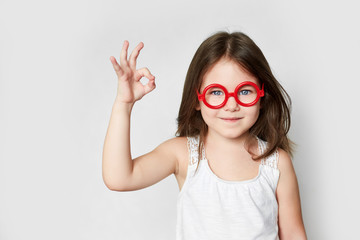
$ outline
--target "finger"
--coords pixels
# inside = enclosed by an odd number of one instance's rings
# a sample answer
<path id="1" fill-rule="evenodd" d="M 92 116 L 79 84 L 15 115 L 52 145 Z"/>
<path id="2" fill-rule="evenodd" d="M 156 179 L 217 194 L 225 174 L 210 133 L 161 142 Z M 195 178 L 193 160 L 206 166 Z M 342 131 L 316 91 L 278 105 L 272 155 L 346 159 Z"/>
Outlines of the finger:
<path id="1" fill-rule="evenodd" d="M 144 46 L 144 45 L 141 41 L 132 52 L 129 58 L 129 64 L 131 68 L 136 69 L 136 64 L 137 58 L 140 52 L 140 51 Z"/>
<path id="2" fill-rule="evenodd" d="M 154 80 L 155 78 L 156 77 L 152 75 L 148 68 L 142 68 L 136 71 L 136 74 L 135 78 L 137 82 L 138 81 L 143 77 L 145 77 L 149 79 L 150 80 Z"/>
<path id="3" fill-rule="evenodd" d="M 110 59 L 111 62 L 115 71 L 118 75 L 122 75 L 123 73 L 123 71 L 120 66 L 117 62 L 114 56 L 111 56 Z"/>
<path id="4" fill-rule="evenodd" d="M 149 93 L 150 92 L 154 89 L 156 88 L 155 79 L 151 80 L 149 80 L 149 81 L 144 87 L 145 94 Z"/>
<path id="5" fill-rule="evenodd" d="M 123 66 L 128 66 L 127 56 L 128 46 L 129 48 L 129 43 L 126 39 L 123 44 L 123 45 L 120 56 L 120 65 Z"/>

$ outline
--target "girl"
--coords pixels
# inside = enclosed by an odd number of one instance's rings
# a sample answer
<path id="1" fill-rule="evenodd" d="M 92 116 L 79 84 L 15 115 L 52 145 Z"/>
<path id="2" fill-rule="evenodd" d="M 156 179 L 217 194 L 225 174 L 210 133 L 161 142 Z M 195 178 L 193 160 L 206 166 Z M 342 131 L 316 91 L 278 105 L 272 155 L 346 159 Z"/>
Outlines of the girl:
<path id="1" fill-rule="evenodd" d="M 132 160 L 130 149 L 130 115 L 134 103 L 155 88 L 155 78 L 146 67 L 136 70 L 136 61 L 143 44 L 138 44 L 129 57 L 127 52 L 129 43 L 125 41 L 121 52 L 119 65 L 114 57 L 110 58 L 118 78 L 118 90 L 103 148 L 103 179 L 108 188 L 115 191 L 132 191 L 148 187 L 174 173 L 180 189 L 177 205 L 177 221 L 176 234 L 177 240 L 287 239 L 307 239 L 302 219 L 298 186 L 296 177 L 290 157 L 292 153 L 292 143 L 287 136 L 290 125 L 290 98 L 273 75 L 263 54 L 254 42 L 245 34 L 238 32 L 233 33 L 219 32 L 205 40 L 198 49 L 189 67 L 185 82 L 182 100 L 177 120 L 178 124 L 177 137 L 166 141 L 150 152 Z M 145 86 L 139 81 L 143 76 L 149 79 Z"/>

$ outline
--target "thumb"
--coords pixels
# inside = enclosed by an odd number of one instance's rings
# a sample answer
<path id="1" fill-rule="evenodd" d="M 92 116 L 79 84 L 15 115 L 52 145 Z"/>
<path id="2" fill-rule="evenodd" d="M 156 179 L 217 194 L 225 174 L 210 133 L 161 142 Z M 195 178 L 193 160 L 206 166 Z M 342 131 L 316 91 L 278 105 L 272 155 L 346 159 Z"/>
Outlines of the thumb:
<path id="1" fill-rule="evenodd" d="M 145 94 L 146 94 L 150 92 L 156 88 L 155 80 L 155 76 L 152 80 L 151 78 L 145 86 L 144 84 L 144 88 Z"/>

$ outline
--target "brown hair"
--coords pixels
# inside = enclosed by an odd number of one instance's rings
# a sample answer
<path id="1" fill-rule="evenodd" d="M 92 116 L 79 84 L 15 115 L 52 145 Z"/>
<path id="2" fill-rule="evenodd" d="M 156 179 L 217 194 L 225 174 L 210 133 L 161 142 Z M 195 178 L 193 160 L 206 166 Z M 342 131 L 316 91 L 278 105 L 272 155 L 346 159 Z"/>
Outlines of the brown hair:
<path id="1" fill-rule="evenodd" d="M 268 157 L 280 147 L 292 156 L 294 143 L 287 136 L 290 126 L 290 121 L 291 99 L 284 89 L 273 75 L 269 65 L 264 55 L 257 45 L 246 34 L 239 32 L 228 33 L 226 32 L 218 32 L 206 39 L 197 50 L 191 62 L 186 76 L 181 103 L 177 120 L 178 126 L 176 136 L 200 136 L 199 153 L 199 159 L 201 159 L 202 147 L 208 128 L 201 115 L 200 111 L 196 110 L 196 107 L 199 103 L 197 97 L 196 90 L 200 91 L 200 89 L 204 75 L 216 62 L 225 57 L 236 62 L 259 80 L 260 86 L 264 83 L 265 95 L 261 100 L 261 107 L 259 116 L 256 122 L 249 130 L 249 138 L 245 141 L 248 143 L 256 136 L 267 142 L 267 148 L 263 154 L 252 158 L 255 160 Z"/>

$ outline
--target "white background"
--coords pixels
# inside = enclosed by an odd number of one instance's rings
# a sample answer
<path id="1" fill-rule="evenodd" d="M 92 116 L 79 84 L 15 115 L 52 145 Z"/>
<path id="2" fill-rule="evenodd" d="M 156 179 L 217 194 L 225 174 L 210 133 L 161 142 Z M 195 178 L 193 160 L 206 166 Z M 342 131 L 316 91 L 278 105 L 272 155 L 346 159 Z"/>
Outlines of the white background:
<path id="1" fill-rule="evenodd" d="M 178 188 L 174 174 L 147 189 L 131 192 L 112 192 L 105 187 L 101 174 L 102 149 L 112 107 L 116 94 L 117 80 L 109 59 L 112 54 L 118 58 L 124 40 L 129 40 L 131 50 L 142 40 L 145 45 L 139 58 L 139 67 L 148 67 L 156 77 L 157 88 L 135 105 L 133 110 L 131 135 L 133 157 L 146 153 L 168 138 L 173 137 L 176 130 L 176 120 L 186 71 L 197 48 L 204 39 L 218 30 L 240 30 L 249 35 L 263 51 L 275 75 L 293 99 L 291 138 L 298 146 L 293 161 L 299 181 L 304 221 L 309 239 L 356 239 L 358 234 L 359 196 L 359 112 L 358 108 L 360 39 L 359 24 L 359 4 L 354 1 L 182 1 L 90 1 L 0 0 L 0 236 L 1 240 L 35 239 L 39 240 L 92 239 L 112 240 L 117 239 L 175 239 L 176 207 Z"/>

